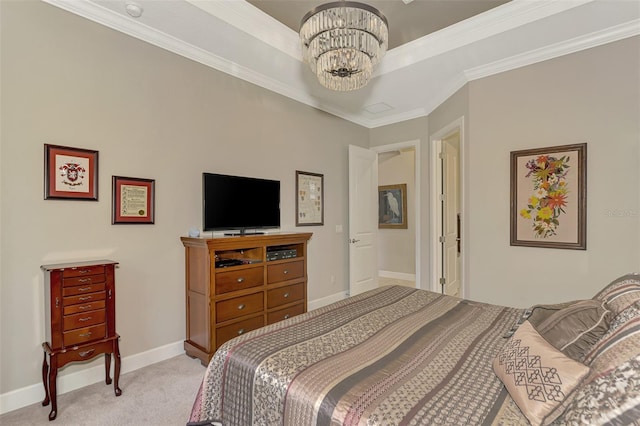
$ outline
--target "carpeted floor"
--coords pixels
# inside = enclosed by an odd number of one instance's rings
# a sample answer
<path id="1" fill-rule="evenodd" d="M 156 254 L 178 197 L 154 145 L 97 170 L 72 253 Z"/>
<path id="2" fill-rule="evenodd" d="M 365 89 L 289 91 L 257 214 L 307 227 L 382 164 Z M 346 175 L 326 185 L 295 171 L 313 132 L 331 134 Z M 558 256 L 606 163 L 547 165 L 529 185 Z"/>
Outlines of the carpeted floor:
<path id="1" fill-rule="evenodd" d="M 120 397 L 115 397 L 112 385 L 107 385 L 101 382 L 58 396 L 58 415 L 54 421 L 49 422 L 48 417 L 51 405 L 44 407 L 39 403 L 18 409 L 0 416 L 0 425 L 5 426 L 48 425 L 52 426 L 85 425 L 117 426 L 122 425 L 152 425 L 156 426 L 183 425 L 188 421 L 194 399 L 205 371 L 199 360 L 181 355 L 129 373 L 121 375 L 119 385 L 123 392 Z"/>

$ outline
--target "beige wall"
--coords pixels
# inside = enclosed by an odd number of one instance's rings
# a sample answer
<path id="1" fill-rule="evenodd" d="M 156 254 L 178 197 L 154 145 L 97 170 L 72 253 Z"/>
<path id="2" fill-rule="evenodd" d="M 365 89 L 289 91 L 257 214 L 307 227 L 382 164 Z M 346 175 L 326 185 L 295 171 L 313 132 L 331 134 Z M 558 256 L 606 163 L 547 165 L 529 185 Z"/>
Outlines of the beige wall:
<path id="1" fill-rule="evenodd" d="M 40 385 L 42 354 L 40 347 L 45 338 L 43 311 L 44 297 L 41 264 L 90 258 L 108 258 L 121 262 L 116 274 L 117 298 L 117 325 L 123 358 L 184 339 L 184 256 L 179 237 L 201 222 L 201 173 L 206 171 L 253 176 L 281 180 L 282 229 L 314 232 L 309 248 L 309 300 L 313 300 L 346 291 L 348 278 L 346 236 L 335 232 L 335 225 L 347 226 L 347 144 L 368 145 L 369 130 L 157 48 L 40 2 L 2 2 L 1 7 L 1 54 L 2 122 L 1 139 L 0 278 L 0 395 L 30 385 Z M 99 150 L 99 202 L 43 200 L 43 143 Z M 111 225 L 111 175 L 150 178 L 156 181 L 156 225 Z M 325 226 L 295 228 L 294 201 L 296 169 L 325 174 Z M 86 364 L 66 367 L 61 376 L 85 368 Z"/>
<path id="2" fill-rule="evenodd" d="M 624 273 L 640 270 L 640 200 L 638 188 L 640 183 L 640 37 L 628 39 L 469 83 L 468 208 L 465 215 L 469 223 L 469 285 L 472 298 L 502 304 L 518 306 L 591 297 L 608 282 Z M 584 142 L 588 145 L 587 184 L 587 251 L 516 247 L 509 245 L 509 151 Z"/>

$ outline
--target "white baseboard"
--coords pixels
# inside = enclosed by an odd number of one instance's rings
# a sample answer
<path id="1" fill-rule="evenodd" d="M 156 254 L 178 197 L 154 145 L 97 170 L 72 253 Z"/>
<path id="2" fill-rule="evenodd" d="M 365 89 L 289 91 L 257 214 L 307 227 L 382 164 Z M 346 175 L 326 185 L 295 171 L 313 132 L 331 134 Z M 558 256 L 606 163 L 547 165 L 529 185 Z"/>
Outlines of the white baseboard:
<path id="1" fill-rule="evenodd" d="M 379 276 L 384 278 L 401 279 L 399 280 L 414 281 L 415 283 L 416 278 L 415 274 L 404 273 L 398 272 L 386 271 L 380 270 L 379 272 Z"/>
<path id="2" fill-rule="evenodd" d="M 343 292 L 336 293 L 322 298 L 313 300 L 308 302 L 308 310 L 312 310 L 328 305 L 337 301 L 342 300 L 348 297 L 347 292 L 343 290 Z"/>
<path id="3" fill-rule="evenodd" d="M 141 353 L 122 358 L 121 369 L 121 375 L 144 367 L 179 355 L 184 353 L 183 341 L 179 341 L 174 343 L 169 344 Z M 5 393 L 0 395 L 0 415 L 35 403 L 40 402 L 44 399 L 44 388 L 42 382 Z M 59 375 L 57 381 L 58 395 L 62 394 L 99 382 L 104 381 L 104 365 L 100 365 L 76 372 L 65 375 Z M 112 372 L 115 364 L 112 361 Z"/>
<path id="4" fill-rule="evenodd" d="M 121 375 L 179 355 L 184 354 L 183 341 L 178 341 L 140 353 L 122 358 Z M 44 398 L 44 388 L 41 382 L 5 393 L 0 395 L 0 415 L 35 403 L 41 402 Z M 58 395 L 66 393 L 104 380 L 104 365 L 103 364 L 65 375 L 60 373 L 57 380 Z M 344 291 L 308 302 L 308 310 L 316 309 L 346 298 L 348 293 Z M 112 361 L 112 371 L 114 366 Z"/>

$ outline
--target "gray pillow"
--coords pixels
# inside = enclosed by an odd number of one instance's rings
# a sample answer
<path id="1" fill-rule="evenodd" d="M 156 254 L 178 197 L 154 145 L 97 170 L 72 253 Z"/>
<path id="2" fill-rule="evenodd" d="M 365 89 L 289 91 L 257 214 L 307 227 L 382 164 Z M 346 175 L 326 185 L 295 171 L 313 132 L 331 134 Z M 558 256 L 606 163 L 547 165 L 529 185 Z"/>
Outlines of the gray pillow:
<path id="1" fill-rule="evenodd" d="M 555 311 L 545 318 L 541 318 L 537 324 L 532 323 L 541 336 L 566 355 L 575 360 L 582 361 L 586 354 L 607 331 L 612 313 L 606 308 L 606 302 L 599 300 L 588 299 L 572 303 L 565 307 Z"/>

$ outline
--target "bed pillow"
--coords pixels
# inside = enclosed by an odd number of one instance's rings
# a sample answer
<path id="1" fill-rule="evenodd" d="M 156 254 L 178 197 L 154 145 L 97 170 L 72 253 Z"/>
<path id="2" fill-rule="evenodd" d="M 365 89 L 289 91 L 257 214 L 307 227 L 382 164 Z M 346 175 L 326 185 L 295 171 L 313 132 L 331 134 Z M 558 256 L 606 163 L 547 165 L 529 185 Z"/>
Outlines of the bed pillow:
<path id="1" fill-rule="evenodd" d="M 571 358 L 582 361 L 587 353 L 608 330 L 611 317 L 611 312 L 607 309 L 605 301 L 587 299 L 575 302 L 564 308 L 557 310 L 541 320 L 538 324 L 532 323 L 536 329 L 548 342 Z"/>
<path id="2" fill-rule="evenodd" d="M 519 318 L 507 332 L 502 336 L 505 338 L 511 337 L 520 325 L 527 320 L 535 327 L 541 323 L 544 320 L 554 313 L 571 305 L 579 301 L 573 301 L 556 304 L 539 304 L 523 310 Z"/>
<path id="3" fill-rule="evenodd" d="M 586 355 L 584 361 L 591 368 L 591 372 L 586 381 L 587 383 L 597 378 L 606 374 L 631 359 L 640 355 L 640 301 L 630 306 L 615 317 L 612 321 L 607 332 L 593 347 Z"/>
<path id="4" fill-rule="evenodd" d="M 545 340 L 527 320 L 515 332 L 493 361 L 493 369 L 498 377 L 504 384 L 509 394 L 532 425 L 547 425 L 557 418 L 571 401 L 575 390 L 590 371 L 588 367 L 568 357 Z"/>
<path id="5" fill-rule="evenodd" d="M 585 355 L 593 346 L 608 330 L 612 314 L 606 306 L 606 302 L 598 300 L 588 299 L 555 304 L 543 305 L 536 305 L 524 311 L 518 321 L 503 337 L 511 337 L 520 324 L 527 320 L 547 341 L 570 357 L 578 361 L 582 361 Z"/>
<path id="6" fill-rule="evenodd" d="M 625 425 L 633 424 L 640 419 L 640 354 L 623 363 L 607 374 L 598 378 L 576 391 L 576 395 L 563 414 L 562 419 L 562 424 L 569 424 L 602 425 L 606 424 Z"/>
<path id="7" fill-rule="evenodd" d="M 529 310 L 529 314 L 527 318 L 524 319 L 528 320 L 535 327 L 536 327 L 550 316 L 557 312 L 570 306 L 580 301 L 578 300 L 573 301 L 555 304 L 541 304 L 532 306 Z"/>
<path id="8" fill-rule="evenodd" d="M 600 300 L 605 302 L 615 316 L 636 302 L 640 301 L 640 273 L 631 273 L 620 277 L 613 281 L 593 297 L 594 300 Z"/>

